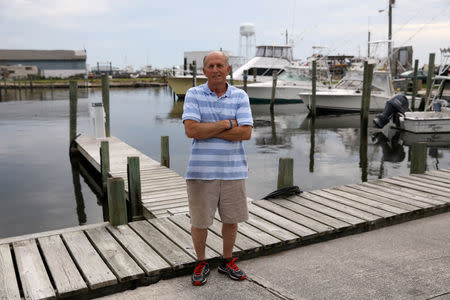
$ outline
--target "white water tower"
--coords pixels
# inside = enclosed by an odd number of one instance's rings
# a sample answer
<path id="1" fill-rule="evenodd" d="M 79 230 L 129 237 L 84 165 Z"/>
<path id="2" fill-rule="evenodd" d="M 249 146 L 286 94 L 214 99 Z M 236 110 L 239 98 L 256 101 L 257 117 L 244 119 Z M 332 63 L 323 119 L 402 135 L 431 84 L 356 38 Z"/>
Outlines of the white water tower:
<path id="1" fill-rule="evenodd" d="M 249 53 L 255 48 L 255 28 L 254 24 L 250 23 L 243 23 L 241 24 L 240 25 L 240 34 L 239 51 L 239 55 L 243 57 L 243 47 L 242 40 L 245 36 L 245 61 L 248 61 L 249 57 Z"/>

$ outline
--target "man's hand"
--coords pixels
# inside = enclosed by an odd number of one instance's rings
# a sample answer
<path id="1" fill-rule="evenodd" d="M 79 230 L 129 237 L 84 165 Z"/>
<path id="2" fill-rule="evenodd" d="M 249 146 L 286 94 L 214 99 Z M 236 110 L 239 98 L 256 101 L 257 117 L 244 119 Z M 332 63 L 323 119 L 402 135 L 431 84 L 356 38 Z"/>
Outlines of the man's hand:
<path id="1" fill-rule="evenodd" d="M 185 120 L 184 123 L 186 135 L 190 138 L 199 139 L 205 139 L 213 137 L 217 134 L 227 130 L 231 127 L 229 120 L 223 120 L 211 123 L 202 123 L 192 120 Z M 236 120 L 232 120 L 233 128 L 237 127 L 237 124 Z"/>
<path id="2" fill-rule="evenodd" d="M 249 140 L 251 137 L 252 130 L 252 126 L 246 125 L 237 126 L 235 127 L 233 123 L 233 127 L 232 129 L 223 131 L 213 136 L 216 138 L 218 138 L 230 141 L 234 141 Z"/>

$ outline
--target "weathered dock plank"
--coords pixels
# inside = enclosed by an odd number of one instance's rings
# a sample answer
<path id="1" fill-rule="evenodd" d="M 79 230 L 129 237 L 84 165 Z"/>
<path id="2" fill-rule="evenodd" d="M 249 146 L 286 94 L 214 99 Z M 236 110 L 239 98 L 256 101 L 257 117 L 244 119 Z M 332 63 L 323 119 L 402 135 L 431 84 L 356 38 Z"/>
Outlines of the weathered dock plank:
<path id="1" fill-rule="evenodd" d="M 386 218 L 389 218 L 395 215 L 394 213 L 376 207 L 376 204 L 372 206 L 373 202 L 365 201 L 368 198 L 363 198 L 360 196 L 352 197 L 348 197 L 344 194 L 339 194 L 337 190 L 334 194 L 331 190 L 328 189 L 320 191 L 312 191 L 313 194 L 317 195 L 322 197 L 342 204 L 351 207 L 358 209 L 362 211 L 370 213 L 370 214 Z"/>
<path id="2" fill-rule="evenodd" d="M 398 185 L 380 180 L 380 181 L 373 182 L 367 183 L 363 183 L 363 184 L 377 189 L 381 189 L 385 191 L 389 192 L 393 194 L 401 195 L 406 198 L 411 198 L 415 200 L 423 202 L 432 204 L 436 206 L 439 206 L 447 203 L 445 197 L 415 190 L 406 186 L 402 185 Z"/>
<path id="3" fill-rule="evenodd" d="M 115 276 L 105 263 L 82 231 L 65 233 L 61 236 L 75 262 L 80 270 L 90 289 L 96 289 L 116 284 L 118 282 Z"/>
<path id="4" fill-rule="evenodd" d="M 134 279 L 140 278 L 144 276 L 144 272 L 115 239 L 111 235 L 105 228 L 97 228 L 95 229 L 86 230 L 86 234 L 91 241 L 94 247 L 101 256 L 105 262 L 116 276 L 120 282 L 128 281 Z"/>
<path id="5" fill-rule="evenodd" d="M 250 213 L 247 223 L 262 231 L 267 233 L 275 237 L 283 242 L 283 244 L 287 244 L 294 243 L 302 238 L 299 236 L 294 234 L 287 230 L 253 214 Z"/>
<path id="6" fill-rule="evenodd" d="M 363 224 L 365 222 L 364 220 L 342 212 L 313 201 L 311 201 L 317 197 L 311 194 L 302 193 L 301 196 L 294 196 L 287 198 L 295 203 L 300 205 L 322 213 L 352 225 L 354 226 L 359 224 Z"/>
<path id="7" fill-rule="evenodd" d="M 24 241 L 20 241 L 13 243 L 13 245 L 18 271 L 22 285 L 24 295 L 26 299 L 56 299 L 56 295 L 48 275 L 36 244 L 35 240 L 26 240 Z"/>
<path id="8" fill-rule="evenodd" d="M 208 230 L 207 242 L 206 242 L 208 247 L 214 250 L 214 251 L 218 253 L 222 253 L 223 251 L 223 241 L 221 237 L 220 237 L 212 231 Z M 185 215 L 180 214 L 169 218 L 172 222 L 179 226 L 188 233 L 190 234 L 191 229 L 190 218 Z M 233 253 L 238 253 L 241 249 L 239 248 L 235 245 L 233 249 Z"/>
<path id="9" fill-rule="evenodd" d="M 147 276 L 153 276 L 168 272 L 171 267 L 152 247 L 139 237 L 137 233 L 131 229 L 128 225 L 120 225 L 115 227 L 110 225 L 106 229 L 111 232 L 122 246 L 145 272 Z"/>
<path id="10" fill-rule="evenodd" d="M 294 222 L 312 230 L 320 234 L 325 234 L 330 231 L 334 231 L 334 227 L 332 227 L 305 216 L 302 215 L 283 207 L 276 204 L 276 201 L 256 201 L 252 204 L 263 208 L 282 217 L 290 220 Z"/>
<path id="11" fill-rule="evenodd" d="M 340 193 L 346 197 L 350 197 L 353 199 L 364 199 L 363 201 L 368 204 L 373 206 L 395 214 L 401 214 L 418 209 L 420 206 L 420 204 L 416 206 L 402 202 L 397 201 L 390 198 L 386 197 L 380 193 L 376 193 L 364 187 L 353 185 L 351 186 L 341 186 L 334 189 L 334 193 Z"/>
<path id="12" fill-rule="evenodd" d="M 400 195 L 391 189 L 384 189 L 378 186 L 378 188 L 374 185 L 366 184 L 362 184 L 348 185 L 347 187 L 364 191 L 373 194 L 381 196 L 388 199 L 395 200 L 386 205 L 394 208 L 396 213 L 403 213 L 410 210 L 396 207 L 400 206 L 401 207 L 403 203 L 411 205 L 414 207 L 427 208 L 434 206 L 429 203 L 420 201 L 407 196 L 404 192 L 400 192 L 399 191 Z M 388 209 L 392 212 L 392 208 L 386 208 Z M 349 189 L 349 193 L 353 192 Z"/>
<path id="13" fill-rule="evenodd" d="M 341 230 L 347 227 L 351 227 L 351 224 L 344 222 L 339 220 L 317 211 L 302 206 L 294 202 L 290 201 L 286 199 L 276 199 L 275 203 L 279 205 L 289 209 L 295 212 L 304 216 L 307 216 L 317 221 L 332 227 L 336 230 Z"/>
<path id="14" fill-rule="evenodd" d="M 60 297 L 64 297 L 79 293 L 86 292 L 88 288 L 84 280 L 72 259 L 59 235 L 53 235 L 55 236 L 42 237 L 38 239 L 40 246 L 56 287 L 57 295 Z"/>
<path id="15" fill-rule="evenodd" d="M 7 243 L 3 245 L 0 245 L 0 299 L 8 299 L 17 300 L 21 298 L 16 278 L 15 273 L 10 247 Z"/>
<path id="16" fill-rule="evenodd" d="M 160 232 L 152 225 L 147 221 L 139 221 L 135 222 L 129 223 L 130 227 L 138 234 L 162 257 L 171 265 L 173 269 L 180 269 L 193 264 L 196 260 L 191 256 L 189 255 L 176 244 Z"/>
<path id="17" fill-rule="evenodd" d="M 238 231 L 236 237 L 235 245 L 241 249 L 243 253 L 258 252 L 262 250 L 263 249 L 263 245 L 249 238 Z M 222 223 L 216 219 L 214 219 L 212 225 L 209 229 L 217 235 L 221 237 L 222 239 Z"/>
<path id="18" fill-rule="evenodd" d="M 192 239 L 190 235 L 182 229 L 170 221 L 166 218 L 158 218 L 154 219 L 147 220 L 160 231 L 169 239 L 171 240 L 192 257 L 195 259 L 197 258 L 195 250 L 193 246 Z M 214 258 L 219 256 L 219 254 L 208 247 L 206 247 L 205 251 L 205 255 L 206 259 Z"/>
<path id="19" fill-rule="evenodd" d="M 267 210 L 257 206 L 254 203 L 249 206 L 249 212 L 277 225 L 281 226 L 282 228 L 291 232 L 299 236 L 304 239 L 313 237 L 317 235 L 317 232 L 309 228 L 287 219 Z"/>

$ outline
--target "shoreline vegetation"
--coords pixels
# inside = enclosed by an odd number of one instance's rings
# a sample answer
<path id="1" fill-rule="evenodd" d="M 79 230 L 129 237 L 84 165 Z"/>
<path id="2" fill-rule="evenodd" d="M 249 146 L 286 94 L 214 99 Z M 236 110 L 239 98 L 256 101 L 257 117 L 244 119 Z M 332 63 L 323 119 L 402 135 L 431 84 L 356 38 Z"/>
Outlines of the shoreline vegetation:
<path id="1" fill-rule="evenodd" d="M 26 80 L 0 81 L 0 88 L 15 89 L 45 88 L 69 88 L 70 81 L 77 80 L 79 88 L 101 88 L 101 78 L 89 79 L 69 79 L 46 79 Z M 166 86 L 167 84 L 165 77 L 161 76 L 162 77 L 140 78 L 114 78 L 109 80 L 110 88 L 119 87 L 130 87 L 134 88 L 139 87 Z"/>

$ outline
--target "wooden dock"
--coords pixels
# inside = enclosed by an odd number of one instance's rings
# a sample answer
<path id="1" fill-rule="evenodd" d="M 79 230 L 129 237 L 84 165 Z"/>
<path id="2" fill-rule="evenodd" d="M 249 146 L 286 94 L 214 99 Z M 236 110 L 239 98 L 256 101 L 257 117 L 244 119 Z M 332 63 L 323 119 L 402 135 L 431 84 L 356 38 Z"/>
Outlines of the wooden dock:
<path id="1" fill-rule="evenodd" d="M 107 223 L 77 227 L 56 231 L 0 240 L 0 299 L 19 299 L 23 297 L 33 299 L 48 299 L 79 296 L 89 298 L 118 291 L 140 285 L 152 283 L 160 279 L 191 272 L 196 258 L 190 235 L 190 220 L 186 213 L 149 219 L 114 227 Z M 400 176 L 367 182 L 305 192 L 297 196 L 268 200 L 259 200 L 249 203 L 250 219 L 240 225 L 234 251 L 236 256 L 245 259 L 378 228 L 448 211 L 450 207 L 450 170 L 429 171 L 422 175 Z M 218 217 L 209 231 L 206 254 L 212 265 L 216 265 L 222 251 L 221 225 Z M 162 188 L 158 198 L 150 198 L 155 195 L 150 191 L 148 198 L 163 201 L 175 195 L 174 191 L 183 197 L 173 199 L 185 199 L 185 185 Z M 157 170 L 163 171 L 157 162 L 148 160 L 141 163 L 141 167 L 157 178 Z M 86 142 L 80 149 L 88 150 L 95 145 Z M 121 174 L 121 170 L 111 167 L 111 174 Z M 124 143 L 117 140 L 117 152 L 121 150 Z M 91 156 L 92 164 L 99 162 Z M 133 155 L 142 155 L 136 151 Z M 163 170 L 173 175 L 170 170 Z M 150 177 L 149 181 L 158 179 Z"/>
<path id="2" fill-rule="evenodd" d="M 122 177 L 125 182 L 125 186 L 127 191 L 127 156 L 138 156 L 140 160 L 141 192 L 142 202 L 144 210 L 144 216 L 148 218 L 169 216 L 188 212 L 186 185 L 184 178 L 169 168 L 160 165 L 160 163 L 147 156 L 115 137 L 100 139 L 89 137 L 80 136 L 76 140 L 77 149 L 89 162 L 97 171 L 101 172 L 100 159 L 100 144 L 103 139 L 109 141 L 110 164 L 110 177 Z"/>

